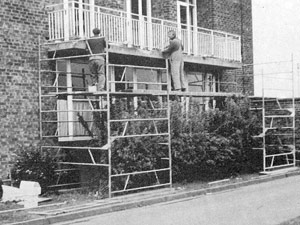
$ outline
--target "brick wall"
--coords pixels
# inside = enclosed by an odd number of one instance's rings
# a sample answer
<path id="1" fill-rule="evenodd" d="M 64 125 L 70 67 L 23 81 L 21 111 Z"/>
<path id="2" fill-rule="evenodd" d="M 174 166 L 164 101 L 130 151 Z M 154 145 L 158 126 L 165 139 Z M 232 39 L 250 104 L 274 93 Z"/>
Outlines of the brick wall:
<path id="1" fill-rule="evenodd" d="M 213 9 L 214 1 L 212 0 L 198 0 L 197 3 L 197 19 L 198 25 L 199 27 L 203 27 L 209 29 L 213 29 L 214 25 L 214 21 L 213 23 L 214 18 L 213 13 Z"/>
<path id="2" fill-rule="evenodd" d="M 241 41 L 242 47 L 241 51 L 243 64 L 253 64 L 253 46 L 252 23 L 252 8 L 251 1 L 247 0 L 214 0 L 214 24 L 213 29 L 232 33 L 237 34 L 241 36 Z M 232 74 L 234 73 L 236 77 L 236 81 L 238 82 L 239 91 L 252 95 L 254 90 L 253 73 L 253 66 L 246 66 L 239 70 L 231 71 L 224 71 L 223 76 L 223 81 L 228 81 L 232 80 Z"/>
<path id="3" fill-rule="evenodd" d="M 241 36 L 242 49 L 241 51 L 243 64 L 253 64 L 253 57 L 252 12 L 252 8 L 251 1 L 247 0 L 197 0 L 198 22 L 198 26 L 210 29 L 217 30 L 239 35 Z M 246 66 L 239 70 L 225 70 L 221 71 L 222 77 L 222 81 L 227 82 L 238 82 L 238 91 L 252 95 L 254 90 L 253 73 L 253 66 Z M 223 86 L 222 91 L 234 91 L 237 89 L 231 85 Z"/>
<path id="4" fill-rule="evenodd" d="M 0 161 L 0 176 L 4 178 L 7 174 L 8 163 L 15 152 L 23 146 L 37 145 L 39 140 L 38 105 L 38 74 L 37 70 L 38 56 L 38 35 L 43 34 L 47 31 L 47 17 L 45 6 L 50 2 L 55 2 L 55 0 L 0 0 L 0 25 L 1 29 L 0 36 L 0 70 L 1 74 L 0 79 L 0 113 L 1 119 L 0 128 L 1 132 Z M 253 59 L 252 50 L 252 31 L 251 8 L 251 1 L 247 0 L 198 0 L 198 26 L 224 31 L 242 35 L 243 48 L 242 49 L 243 63 L 252 63 Z M 177 15 L 176 1 L 170 0 L 152 0 L 153 7 L 152 8 L 153 17 L 176 21 Z M 253 86 L 252 67 L 248 67 L 243 70 L 227 71 L 223 74 L 223 80 L 229 79 L 234 74 L 246 72 L 249 76 L 242 78 L 238 78 L 239 82 L 249 91 L 253 90 Z M 96 4 L 108 7 L 125 10 L 125 0 L 95 0 Z"/>
<path id="5" fill-rule="evenodd" d="M 110 1 L 104 0 L 95 0 L 95 5 L 96 5 L 109 8 L 121 10 L 126 10 L 126 5 L 125 0 L 108 0 Z"/>
<path id="6" fill-rule="evenodd" d="M 210 29 L 233 33 L 241 36 L 242 49 L 241 51 L 243 64 L 253 64 L 252 21 L 252 8 L 251 1 L 247 0 L 197 0 L 197 14 L 198 26 Z M 218 71 L 219 75 L 221 72 L 221 81 L 226 82 L 238 82 L 238 87 L 231 85 L 222 85 L 222 91 L 234 92 L 237 91 L 252 95 L 254 91 L 253 70 L 252 66 L 248 66 L 238 70 L 228 70 Z M 177 1 L 169 0 L 152 0 L 152 16 L 156 18 L 164 19 L 173 21 L 177 21 Z M 96 4 L 117 9 L 126 9 L 125 0 L 114 0 L 110 1 L 100 0 L 96 0 Z"/>
<path id="7" fill-rule="evenodd" d="M 152 0 L 152 16 L 156 18 L 164 19 L 168 20 L 177 21 L 177 5 L 176 1 L 170 0 L 163 0 L 165 1 L 157 0 Z M 122 10 L 126 10 L 126 1 L 124 0 L 113 0 L 109 1 L 105 0 L 95 0 L 95 4 L 101 6 L 109 8 L 117 9 Z"/>
<path id="8" fill-rule="evenodd" d="M 171 1 L 167 0 L 163 1 L 159 0 L 152 0 L 152 16 L 156 18 L 168 20 L 175 21 L 177 21 L 177 1 Z"/>
<path id="9" fill-rule="evenodd" d="M 0 69 L 1 73 L 0 78 L 0 116 L 1 120 L 0 127 L 1 133 L 0 144 L 0 177 L 5 178 L 8 173 L 8 164 L 14 154 L 13 153 L 22 147 L 37 144 L 38 140 L 39 125 L 38 120 L 38 73 L 37 69 L 38 61 L 38 35 L 45 33 L 47 22 L 46 12 L 44 7 L 47 1 L 33 0 L 0 0 L 0 25 L 1 29 L 0 36 Z"/>

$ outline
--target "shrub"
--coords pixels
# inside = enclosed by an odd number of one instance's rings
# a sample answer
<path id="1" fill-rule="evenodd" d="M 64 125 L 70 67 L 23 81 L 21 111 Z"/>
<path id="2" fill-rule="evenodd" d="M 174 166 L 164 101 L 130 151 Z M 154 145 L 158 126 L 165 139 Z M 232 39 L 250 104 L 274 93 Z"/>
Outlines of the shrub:
<path id="1" fill-rule="evenodd" d="M 49 151 L 42 151 L 36 147 L 27 147 L 29 148 L 24 148 L 19 151 L 17 155 L 17 159 L 13 167 L 12 173 L 12 177 L 18 186 L 21 180 L 34 181 L 39 182 L 43 192 L 47 191 L 48 186 L 54 183 L 55 179 L 55 175 L 56 163 L 55 156 L 51 155 Z"/>
<path id="2" fill-rule="evenodd" d="M 173 175 L 176 181 L 192 181 L 200 179 L 210 180 L 234 176 L 240 173 L 249 172 L 260 171 L 261 163 L 260 153 L 252 151 L 254 141 L 252 137 L 258 132 L 260 126 L 257 119 L 250 111 L 250 103 L 248 98 L 240 97 L 232 97 L 225 100 L 222 110 L 218 109 L 204 111 L 196 104 L 191 106 L 188 113 L 183 110 L 181 103 L 174 101 L 171 105 L 171 141 L 173 165 Z M 112 158 L 114 173 L 129 172 L 161 168 L 160 160 L 163 156 L 157 143 L 162 142 L 158 137 L 154 138 L 148 138 L 140 137 L 138 138 L 123 139 L 114 141 L 112 152 Z M 118 118 L 143 118 L 149 116 L 146 105 L 141 105 L 134 114 L 129 112 L 131 110 L 124 110 L 123 104 L 118 104 L 119 110 L 114 111 Z M 133 133 L 144 133 L 151 132 L 151 127 L 144 122 L 137 122 L 132 125 L 128 125 L 127 131 Z M 116 127 L 125 127 L 120 124 Z M 165 124 L 160 124 L 162 129 Z M 120 134 L 121 131 L 115 131 Z"/>
<path id="3" fill-rule="evenodd" d="M 190 181 L 198 179 L 214 179 L 234 176 L 239 173 L 248 172 L 252 172 L 260 170 L 261 164 L 259 153 L 253 151 L 252 147 L 254 143 L 252 136 L 257 133 L 259 125 L 256 117 L 251 114 L 250 110 L 249 99 L 240 97 L 234 97 L 225 99 L 225 104 L 223 110 L 218 109 L 206 111 L 202 111 L 197 107 L 191 107 L 188 115 L 182 112 L 179 102 L 172 105 L 171 123 L 172 133 L 172 141 L 173 163 L 175 180 L 179 181 L 186 180 Z"/>
<path id="4" fill-rule="evenodd" d="M 191 104 L 188 112 L 184 111 L 180 102 L 173 101 L 171 105 L 171 138 L 173 175 L 175 181 L 192 181 L 202 179 L 211 180 L 233 176 L 241 173 L 259 171 L 261 168 L 262 161 L 260 152 L 255 152 L 252 148 L 255 143 L 252 137 L 260 132 L 260 124 L 258 120 L 250 111 L 250 103 L 248 98 L 242 97 L 231 97 L 226 99 L 221 109 L 215 109 L 207 111 L 203 111 L 197 103 L 193 105 Z M 162 150 L 158 143 L 165 142 L 164 137 L 135 137 L 133 138 L 123 138 L 114 140 L 112 144 L 112 166 L 113 174 L 119 174 L 128 172 L 141 171 L 164 168 L 168 165 L 160 159 L 167 157 L 167 149 Z M 137 111 L 125 98 L 114 102 L 111 107 L 111 118 L 116 120 L 128 118 L 133 119 L 139 119 L 152 117 L 166 117 L 166 112 L 149 110 L 150 107 L 145 100 L 139 100 Z M 155 132 L 153 125 L 148 121 L 136 120 L 133 122 L 127 122 L 121 121 L 110 123 L 112 135 L 121 136 L 124 131 L 125 124 L 126 122 L 126 134 L 145 134 Z M 150 180 L 155 182 L 155 178 L 151 177 L 143 177 L 139 175 L 131 176 L 132 180 L 126 182 L 126 176 L 122 177 L 118 180 L 115 178 L 112 182 L 113 189 L 123 189 L 125 181 L 129 186 L 134 187 L 133 181 L 139 185 L 143 186 L 148 184 Z M 160 121 L 156 123 L 156 128 L 161 132 L 166 132 L 166 121 Z M 102 125 L 96 119 L 99 129 L 107 129 L 107 124 Z M 101 145 L 105 144 L 104 139 L 97 144 Z M 165 176 L 167 181 L 167 175 L 159 174 L 160 178 Z M 102 175 L 102 179 L 107 180 L 107 176 Z M 103 133 L 103 130 L 98 134 Z"/>

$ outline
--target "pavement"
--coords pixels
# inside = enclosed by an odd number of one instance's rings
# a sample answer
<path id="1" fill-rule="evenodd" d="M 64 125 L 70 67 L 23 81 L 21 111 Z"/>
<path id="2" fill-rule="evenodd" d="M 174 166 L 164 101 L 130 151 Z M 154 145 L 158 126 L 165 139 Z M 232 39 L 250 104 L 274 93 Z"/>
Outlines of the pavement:
<path id="1" fill-rule="evenodd" d="M 284 179 L 276 180 L 266 183 L 262 183 L 224 191 L 168 202 L 157 204 L 150 206 L 105 214 L 101 215 L 57 224 L 58 225 L 89 225 L 102 224 L 125 225 L 148 225 L 152 224 L 159 225 L 237 225 L 276 225 L 285 221 L 296 217 L 300 215 L 300 192 L 296 191 L 300 185 L 300 176 L 295 176 Z"/>
<path id="2" fill-rule="evenodd" d="M 196 190 L 185 190 L 163 189 L 99 201 L 71 208 L 66 208 L 57 212 L 45 214 L 43 218 L 15 224 L 34 225 L 61 223 L 59 224 L 75 224 L 75 219 L 77 224 L 136 224 L 131 220 L 129 221 L 124 218 L 135 218 L 135 211 L 137 211 L 137 218 L 138 224 L 170 224 L 166 222 L 171 220 L 172 224 L 262 224 L 278 224 L 286 220 L 294 218 L 300 215 L 300 193 L 296 191 L 300 185 L 300 169 L 292 171 L 286 171 L 282 170 L 281 172 L 262 176 L 251 180 L 234 183 L 218 182 L 214 183 L 208 188 Z M 188 221 L 181 221 L 180 218 L 192 218 Z M 183 201 L 187 204 L 180 205 Z M 236 214 L 239 210 L 242 214 Z M 239 215 L 236 219 L 234 215 Z M 80 221 L 84 218 L 84 223 Z M 208 220 L 203 220 L 203 218 L 208 218 Z M 164 221 L 164 223 L 159 223 L 159 221 Z M 146 207 L 138 208 L 142 206 L 148 206 Z M 181 213 L 173 213 L 184 211 Z M 164 212 L 162 215 L 158 213 Z M 114 218 L 118 220 L 114 222 Z M 229 222 L 226 218 L 230 218 Z M 91 217 L 97 215 L 97 217 Z"/>

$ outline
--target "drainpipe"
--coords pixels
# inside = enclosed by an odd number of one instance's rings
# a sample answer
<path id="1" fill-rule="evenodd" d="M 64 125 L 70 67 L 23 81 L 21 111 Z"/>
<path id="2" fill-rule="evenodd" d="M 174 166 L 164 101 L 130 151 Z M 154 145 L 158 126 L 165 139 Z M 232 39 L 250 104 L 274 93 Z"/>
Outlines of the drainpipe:
<path id="1" fill-rule="evenodd" d="M 244 38 L 244 28 L 243 24 L 244 22 L 243 15 L 244 17 L 243 10 L 243 4 L 242 0 L 239 1 L 240 5 L 240 11 L 241 19 L 240 17 L 241 27 L 241 41 L 240 39 L 241 43 L 241 60 L 243 64 L 244 60 L 244 53 L 243 46 L 244 40 L 243 42 Z M 244 66 L 242 66 L 242 92 L 245 93 L 245 78 L 244 74 L 245 76 Z"/>
<path id="2" fill-rule="evenodd" d="M 1 179 L 0 180 L 0 201 L 2 199 L 3 193 L 2 185 L 3 183 Z"/>

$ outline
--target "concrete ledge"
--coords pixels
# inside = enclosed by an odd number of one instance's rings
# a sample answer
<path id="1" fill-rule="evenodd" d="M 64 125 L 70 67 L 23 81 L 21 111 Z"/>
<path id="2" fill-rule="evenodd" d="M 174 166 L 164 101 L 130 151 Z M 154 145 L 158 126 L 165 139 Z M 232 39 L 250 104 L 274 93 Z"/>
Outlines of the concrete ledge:
<path id="1" fill-rule="evenodd" d="M 55 216 L 48 217 L 27 221 L 10 224 L 13 225 L 41 225 L 50 224 L 78 219 L 97 215 L 129 209 L 156 204 L 164 202 L 182 199 L 213 193 L 219 192 L 227 190 L 234 189 L 255 184 L 257 184 L 299 175 L 300 175 L 300 170 L 282 174 L 272 175 L 268 175 L 261 177 L 256 178 L 248 181 L 244 181 L 231 184 L 227 184 L 220 186 L 214 187 L 210 187 L 205 189 L 193 190 L 188 191 L 186 190 L 175 191 L 171 193 L 165 192 L 163 196 L 154 196 L 150 198 L 146 199 L 135 199 L 134 201 L 125 203 L 123 202 L 113 202 L 110 204 L 96 206 L 90 209 L 83 210 L 78 212 L 67 213 Z M 147 196 L 146 194 L 143 196 Z"/>
<path id="2" fill-rule="evenodd" d="M 64 57 L 76 54 L 85 54 L 85 50 L 87 49 L 86 44 L 86 40 L 78 39 L 80 40 L 74 40 L 59 42 L 47 43 L 47 47 L 49 52 L 57 52 L 57 57 Z M 200 56 L 188 55 L 184 54 L 184 62 L 188 63 L 213 66 L 230 69 L 238 69 L 242 67 L 242 62 L 226 60 L 210 56 Z M 160 50 L 154 50 L 142 49 L 138 47 L 128 47 L 125 43 L 124 45 L 112 43 L 110 43 L 110 53 L 143 57 L 147 57 L 159 59 L 163 58 Z"/>

